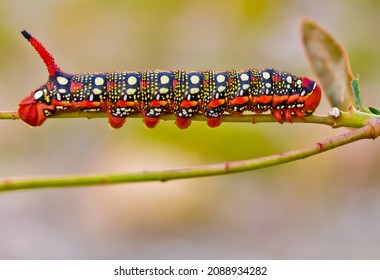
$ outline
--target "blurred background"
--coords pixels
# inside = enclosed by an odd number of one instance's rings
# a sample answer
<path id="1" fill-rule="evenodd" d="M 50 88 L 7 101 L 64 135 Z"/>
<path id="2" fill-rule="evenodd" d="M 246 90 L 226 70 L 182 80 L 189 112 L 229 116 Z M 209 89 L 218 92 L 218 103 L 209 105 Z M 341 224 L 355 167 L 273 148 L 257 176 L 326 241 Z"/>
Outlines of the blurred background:
<path id="1" fill-rule="evenodd" d="M 272 168 L 225 176 L 158 183 L 146 183 L 101 187 L 20 191 L 0 194 L 0 259 L 286 259 L 380 259 L 380 196 L 378 168 L 380 161 L 378 141 L 365 140 L 310 158 Z M 25 28 L 44 43 L 62 69 L 70 73 L 123 70 L 168 69 L 220 70 L 271 67 L 314 78 L 305 56 L 300 37 L 300 21 L 305 17 L 316 21 L 337 38 L 348 51 L 355 75 L 359 74 L 365 104 L 379 108 L 380 39 L 378 35 L 380 2 L 376 0 L 331 1 L 199 0 L 188 1 L 166 0 L 112 0 L 108 1 L 40 0 L 0 0 L 0 110 L 16 110 L 20 100 L 47 80 L 47 72 L 40 58 L 19 33 Z M 170 121 L 162 122 L 154 129 L 148 130 L 139 119 L 129 119 L 121 130 L 110 129 L 106 119 L 57 119 L 47 121 L 42 127 L 31 128 L 20 121 L 0 120 L 0 179 L 24 178 L 76 174 L 103 174 L 177 168 L 259 157 L 298 148 L 347 131 L 317 125 L 283 124 L 224 124 L 216 129 L 209 129 L 204 122 L 195 122 L 186 130 L 180 130 Z M 316 113 L 325 115 L 330 107 L 324 98 Z"/>

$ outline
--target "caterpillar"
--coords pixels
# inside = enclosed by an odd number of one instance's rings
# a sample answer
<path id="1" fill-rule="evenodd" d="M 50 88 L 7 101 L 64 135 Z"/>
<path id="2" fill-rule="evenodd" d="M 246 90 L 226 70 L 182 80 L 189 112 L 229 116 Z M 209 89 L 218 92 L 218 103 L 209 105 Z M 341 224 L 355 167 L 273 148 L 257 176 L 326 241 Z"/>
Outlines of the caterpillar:
<path id="1" fill-rule="evenodd" d="M 68 74 L 60 69 L 53 57 L 39 41 L 24 29 L 22 34 L 39 54 L 47 68 L 49 75 L 48 81 L 23 99 L 19 104 L 18 114 L 23 121 L 32 126 L 39 126 L 48 118 L 54 114 L 75 111 L 107 112 L 109 124 L 114 128 L 121 128 L 129 114 L 141 111 L 145 125 L 151 129 L 158 123 L 161 115 L 165 113 L 174 113 L 176 117 L 176 125 L 183 129 L 188 127 L 191 123 L 191 118 L 196 114 L 204 114 L 209 127 L 216 127 L 220 125 L 222 116 L 225 112 L 234 115 L 238 115 L 246 111 L 261 113 L 269 110 L 274 117 L 279 123 L 283 123 L 284 118 L 291 123 L 293 116 L 303 119 L 305 115 L 311 114 L 319 104 L 321 97 L 321 90 L 318 84 L 305 76 L 298 77 L 286 72 L 270 69 L 256 69 L 221 71 L 200 71 L 180 70 L 174 71 L 158 70 Z"/>

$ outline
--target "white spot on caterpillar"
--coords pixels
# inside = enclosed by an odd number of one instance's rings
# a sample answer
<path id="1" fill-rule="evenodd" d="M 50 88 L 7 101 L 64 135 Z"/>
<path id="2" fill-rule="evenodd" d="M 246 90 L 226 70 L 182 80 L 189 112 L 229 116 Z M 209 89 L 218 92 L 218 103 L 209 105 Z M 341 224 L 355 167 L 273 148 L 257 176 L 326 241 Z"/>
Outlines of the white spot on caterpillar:
<path id="1" fill-rule="evenodd" d="M 226 87 L 224 86 L 219 86 L 217 89 L 218 92 L 222 92 L 226 90 Z"/>
<path id="2" fill-rule="evenodd" d="M 62 88 L 57 91 L 60 93 L 65 93 L 68 91 L 66 89 Z"/>
<path id="3" fill-rule="evenodd" d="M 137 82 L 137 78 L 134 76 L 130 76 L 127 80 L 128 84 L 131 85 L 135 85 Z"/>
<path id="4" fill-rule="evenodd" d="M 98 88 L 95 88 L 91 91 L 95 94 L 98 95 L 102 93 L 102 90 Z"/>
<path id="5" fill-rule="evenodd" d="M 248 81 L 249 79 L 249 78 L 248 74 L 244 73 L 243 74 L 242 73 L 240 77 L 242 81 Z"/>
<path id="6" fill-rule="evenodd" d="M 134 88 L 128 88 L 126 91 L 127 94 L 129 95 L 133 95 L 136 91 L 136 89 Z"/>
<path id="7" fill-rule="evenodd" d="M 105 80 L 101 77 L 96 77 L 94 81 L 95 85 L 100 86 L 104 84 L 105 82 Z"/>
<path id="8" fill-rule="evenodd" d="M 268 80 L 268 78 L 269 80 L 271 76 L 269 72 L 263 72 L 263 74 L 262 74 L 264 79 Z"/>
<path id="9" fill-rule="evenodd" d="M 42 90 L 38 90 L 40 91 L 36 91 L 34 94 L 34 99 L 36 100 L 40 99 L 43 95 L 44 94 Z"/>
<path id="10" fill-rule="evenodd" d="M 286 81 L 290 84 L 291 84 L 293 80 L 291 76 L 287 76 L 286 79 Z"/>
<path id="11" fill-rule="evenodd" d="M 272 84 L 270 83 L 266 83 L 265 85 L 267 88 L 271 88 Z"/>
<path id="12" fill-rule="evenodd" d="M 52 112 L 48 110 L 45 110 L 43 111 L 45 116 L 48 117 L 53 115 L 53 113 Z"/>
<path id="13" fill-rule="evenodd" d="M 250 86 L 249 84 L 243 84 L 242 87 L 243 90 L 248 90 Z"/>
<path id="14" fill-rule="evenodd" d="M 166 75 L 164 75 L 160 77 L 160 80 L 161 84 L 165 84 L 169 83 L 170 80 L 168 76 Z"/>
<path id="15" fill-rule="evenodd" d="M 56 99 L 59 101 L 63 100 L 62 99 L 61 94 L 59 93 L 56 94 Z"/>
<path id="16" fill-rule="evenodd" d="M 163 87 L 159 89 L 159 92 L 163 94 L 168 93 L 169 92 L 169 88 Z"/>
<path id="17" fill-rule="evenodd" d="M 56 106 L 55 108 L 58 110 L 63 111 L 67 109 L 69 107 L 65 106 Z"/>
<path id="18" fill-rule="evenodd" d="M 57 77 L 57 81 L 60 85 L 64 85 L 68 84 L 69 80 L 67 78 L 60 76 Z"/>
<path id="19" fill-rule="evenodd" d="M 306 92 L 305 91 L 304 89 L 301 93 L 301 96 L 304 96 Z"/>
<path id="20" fill-rule="evenodd" d="M 191 83 L 196 84 L 197 84 L 201 81 L 200 80 L 199 76 L 195 75 L 192 75 L 190 78 Z"/>
<path id="21" fill-rule="evenodd" d="M 216 78 L 217 82 L 221 83 L 225 81 L 225 79 L 226 79 L 224 75 L 220 74 L 219 75 L 218 74 Z"/>
<path id="22" fill-rule="evenodd" d="M 89 101 L 92 102 L 94 100 L 94 96 L 92 93 L 89 97 Z"/>
<path id="23" fill-rule="evenodd" d="M 190 88 L 190 93 L 193 94 L 199 93 L 200 89 L 198 88 Z"/>

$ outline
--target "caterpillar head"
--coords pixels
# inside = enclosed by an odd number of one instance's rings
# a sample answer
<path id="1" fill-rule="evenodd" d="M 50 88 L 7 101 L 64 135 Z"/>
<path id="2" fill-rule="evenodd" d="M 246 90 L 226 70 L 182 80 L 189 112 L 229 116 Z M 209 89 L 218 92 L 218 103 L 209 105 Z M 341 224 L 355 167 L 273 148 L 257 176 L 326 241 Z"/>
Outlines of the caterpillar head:
<path id="1" fill-rule="evenodd" d="M 21 119 L 25 122 L 32 126 L 38 126 L 42 124 L 46 119 L 46 118 L 54 113 L 54 108 L 51 104 L 50 96 L 49 92 L 52 88 L 53 82 L 53 78 L 55 77 L 56 73 L 60 71 L 60 69 L 56 64 L 52 56 L 39 41 L 24 30 L 21 33 L 30 43 L 38 53 L 44 62 L 47 68 L 49 74 L 49 78 L 48 82 L 32 92 L 19 103 L 18 113 Z"/>
<path id="2" fill-rule="evenodd" d="M 54 107 L 48 103 L 50 103 L 50 93 L 49 95 L 47 84 L 46 84 L 36 89 L 38 90 L 33 91 L 19 103 L 18 113 L 21 119 L 28 124 L 32 126 L 39 126 L 45 121 L 47 117 L 54 114 Z"/>
<path id="3" fill-rule="evenodd" d="M 316 109 L 320 102 L 321 98 L 321 89 L 319 85 L 315 82 L 306 77 L 302 76 L 304 77 L 301 77 L 303 87 L 305 92 L 304 97 L 304 105 L 303 109 L 305 112 L 310 114 Z"/>

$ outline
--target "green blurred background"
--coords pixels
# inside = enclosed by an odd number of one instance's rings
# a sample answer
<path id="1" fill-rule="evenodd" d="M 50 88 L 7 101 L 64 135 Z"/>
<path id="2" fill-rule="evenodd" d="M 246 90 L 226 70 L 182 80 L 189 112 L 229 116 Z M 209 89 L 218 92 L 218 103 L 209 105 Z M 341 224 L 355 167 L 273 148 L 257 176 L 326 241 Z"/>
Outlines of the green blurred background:
<path id="1" fill-rule="evenodd" d="M 379 142 L 366 140 L 307 159 L 276 167 L 234 175 L 159 183 L 132 184 L 108 187 L 23 191 L 0 194 L 0 259 L 199 259 L 242 258 L 261 259 L 359 259 L 380 258 L 380 233 Z M 0 110 L 16 110 L 18 101 L 47 80 L 47 72 L 39 57 L 19 33 L 24 28 L 42 41 L 52 53 L 63 70 L 70 72 L 158 69 L 213 69 L 217 70 L 271 67 L 313 77 L 302 47 L 300 37 L 300 21 L 305 17 L 315 20 L 337 37 L 349 53 L 355 75 L 360 74 L 364 103 L 379 108 L 380 47 L 379 24 L 380 1 L 374 0 L 268 1 L 239 0 L 235 1 L 115 0 L 106 1 L 42 0 L 0 0 Z M 48 121 L 40 128 L 31 128 L 20 121 L 0 121 L 0 178 L 20 178 L 75 174 L 113 173 L 176 168 L 258 157 L 297 148 L 346 131 L 317 125 L 283 124 L 223 124 L 219 129 L 209 129 L 205 123 L 194 122 L 189 129 L 181 131 L 171 122 L 162 122 L 154 129 L 148 130 L 139 119 L 129 119 L 122 129 L 112 130 L 105 119 L 58 119 Z M 330 107 L 324 98 L 316 113 L 326 114 Z"/>

